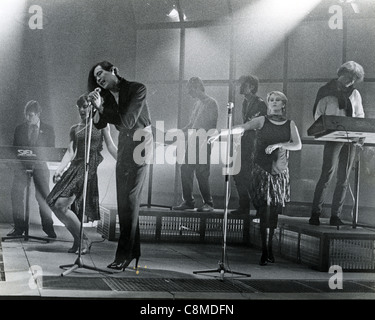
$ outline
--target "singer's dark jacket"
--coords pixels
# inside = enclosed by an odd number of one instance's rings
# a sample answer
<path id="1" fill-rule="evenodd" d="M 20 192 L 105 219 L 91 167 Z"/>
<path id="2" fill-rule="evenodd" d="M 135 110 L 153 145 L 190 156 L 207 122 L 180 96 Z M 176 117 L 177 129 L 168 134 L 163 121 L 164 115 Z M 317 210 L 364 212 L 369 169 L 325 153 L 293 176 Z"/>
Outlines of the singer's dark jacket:
<path id="1" fill-rule="evenodd" d="M 120 229 L 120 235 L 115 260 L 120 262 L 126 259 L 138 258 L 140 255 L 140 239 L 138 219 L 142 188 L 148 171 L 148 163 L 138 163 L 134 160 L 133 151 L 142 141 L 133 141 L 133 136 L 136 130 L 148 127 L 149 131 L 144 132 L 150 136 L 144 138 L 152 139 L 151 122 L 149 111 L 146 99 L 146 88 L 143 84 L 136 82 L 131 82 L 121 78 L 118 85 L 119 89 L 119 98 L 118 105 L 112 94 L 106 90 L 102 90 L 101 94 L 103 98 L 103 111 L 98 122 L 94 124 L 98 129 L 104 128 L 109 123 L 114 124 L 119 132 L 118 141 L 118 150 L 116 168 L 117 201 Z"/>
<path id="2" fill-rule="evenodd" d="M 106 90 L 102 90 L 103 104 L 104 110 L 102 114 L 100 114 L 100 121 L 94 125 L 99 129 L 103 128 L 109 123 L 114 124 L 119 131 L 128 131 L 128 133 L 135 132 L 137 129 L 144 128 L 151 125 L 150 115 L 146 99 L 146 87 L 140 83 L 128 81 L 122 78 L 119 84 L 119 101 L 118 105 L 110 92 Z"/>

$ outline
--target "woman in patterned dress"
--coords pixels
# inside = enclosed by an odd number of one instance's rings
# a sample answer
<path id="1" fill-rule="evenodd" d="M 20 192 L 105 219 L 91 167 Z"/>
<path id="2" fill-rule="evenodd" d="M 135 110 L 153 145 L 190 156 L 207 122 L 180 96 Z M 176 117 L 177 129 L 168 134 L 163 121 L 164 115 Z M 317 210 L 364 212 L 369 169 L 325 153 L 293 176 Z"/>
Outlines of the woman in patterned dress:
<path id="1" fill-rule="evenodd" d="M 260 261 L 260 265 L 265 265 L 269 262 L 275 262 L 274 256 L 272 250 L 272 240 L 278 221 L 278 215 L 282 213 L 283 208 L 286 203 L 290 201 L 290 185 L 288 163 L 288 155 L 289 151 L 296 151 L 301 149 L 302 145 L 298 130 L 293 120 L 288 120 L 285 115 L 286 111 L 287 98 L 281 91 L 271 91 L 267 96 L 267 115 L 255 118 L 241 125 L 235 126 L 231 129 L 233 134 L 241 134 L 247 130 L 258 130 L 255 154 L 254 167 L 252 171 L 251 187 L 251 196 L 253 204 L 257 211 L 257 215 L 260 221 L 260 231 L 262 247 L 262 253 Z M 218 137 L 209 140 L 210 143 Z M 220 135 L 226 134 L 222 131 Z M 269 229 L 268 234 L 267 238 L 267 229 Z"/>
<path id="2" fill-rule="evenodd" d="M 88 221 L 100 220 L 99 209 L 99 200 L 97 170 L 98 165 L 102 162 L 103 158 L 101 152 L 103 149 L 103 139 L 109 152 L 115 160 L 117 157 L 117 148 L 112 139 L 109 126 L 99 130 L 92 126 L 87 189 L 85 213 L 83 214 L 83 192 L 85 172 L 85 159 L 86 147 L 85 138 L 88 132 L 90 108 L 87 94 L 82 94 L 77 101 L 77 106 L 81 118 L 81 122 L 71 127 L 70 132 L 70 141 L 66 152 L 62 160 L 53 177 L 56 183 L 46 200 L 48 204 L 56 216 L 66 227 L 73 237 L 73 246 L 67 251 L 71 253 L 77 253 L 80 242 L 80 234 L 81 220 L 83 216 Z M 84 233 L 83 244 L 81 250 L 82 254 L 88 253 L 91 247 L 91 242 Z"/>

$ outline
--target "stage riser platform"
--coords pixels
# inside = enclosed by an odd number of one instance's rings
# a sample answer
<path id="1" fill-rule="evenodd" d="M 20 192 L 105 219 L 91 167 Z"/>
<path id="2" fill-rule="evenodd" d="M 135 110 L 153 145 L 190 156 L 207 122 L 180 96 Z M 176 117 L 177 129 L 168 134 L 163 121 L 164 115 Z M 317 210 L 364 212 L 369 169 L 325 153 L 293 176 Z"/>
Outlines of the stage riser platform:
<path id="1" fill-rule="evenodd" d="M 374 257 L 375 249 L 375 232 L 358 227 L 353 229 L 351 225 L 340 226 L 339 229 L 326 223 L 319 226 L 311 226 L 306 223 L 294 222 L 280 222 L 278 230 L 279 251 L 282 256 L 295 260 L 296 262 L 308 265 L 317 270 L 327 272 L 331 266 L 335 265 L 339 266 L 345 271 L 364 271 L 375 272 L 375 261 Z"/>
<path id="2" fill-rule="evenodd" d="M 304 264 L 319 271 L 327 272 L 332 265 L 340 266 L 343 271 L 375 272 L 375 231 L 358 227 L 353 229 L 351 225 L 342 226 L 338 229 L 323 221 L 320 226 L 312 226 L 308 224 L 308 218 L 300 217 L 279 216 L 279 223 L 274 235 L 273 242 L 275 254 L 292 261 Z M 141 208 L 139 218 L 141 241 L 160 242 L 213 243 L 222 244 L 223 238 L 223 221 L 224 213 L 220 211 L 212 213 L 200 213 L 192 211 L 180 212 L 163 209 Z M 233 216 L 228 214 L 227 244 L 252 246 L 261 249 L 259 220 L 250 215 L 243 215 Z M 104 238 L 110 241 L 117 241 L 119 234 L 119 228 L 117 212 L 115 208 L 100 208 L 101 218 L 98 222 L 97 231 Z"/>
<path id="3" fill-rule="evenodd" d="M 223 236 L 223 213 L 200 213 L 193 211 L 179 212 L 168 210 L 159 210 L 141 209 L 139 215 L 140 236 L 142 241 L 161 242 L 219 243 L 221 243 Z M 238 244 L 249 245 L 250 241 L 249 236 L 250 216 L 240 216 L 235 218 L 228 218 L 227 239 L 227 244 Z M 117 210 L 113 208 L 108 209 L 101 206 L 100 211 L 101 219 L 98 221 L 97 230 L 104 238 L 110 241 L 116 241 L 119 236 L 119 226 Z"/>

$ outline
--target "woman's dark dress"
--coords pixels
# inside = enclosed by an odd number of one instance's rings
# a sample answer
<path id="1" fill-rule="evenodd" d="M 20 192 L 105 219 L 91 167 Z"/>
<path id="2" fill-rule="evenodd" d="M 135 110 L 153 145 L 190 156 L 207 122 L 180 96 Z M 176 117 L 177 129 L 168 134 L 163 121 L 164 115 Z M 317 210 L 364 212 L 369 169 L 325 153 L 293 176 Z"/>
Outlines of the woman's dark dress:
<path id="1" fill-rule="evenodd" d="M 277 148 L 270 154 L 266 154 L 265 150 L 267 146 L 279 143 L 290 141 L 291 137 L 290 132 L 290 119 L 281 125 L 273 124 L 266 116 L 263 127 L 258 131 L 257 146 L 255 157 L 255 164 L 252 173 L 251 192 L 253 204 L 261 218 L 261 223 L 265 223 L 269 227 L 275 228 L 277 225 L 278 217 L 286 203 L 290 201 L 290 184 L 288 164 L 288 150 Z M 265 209 L 267 207 L 272 207 L 269 214 Z"/>
<path id="2" fill-rule="evenodd" d="M 78 124 L 72 127 L 70 131 L 70 138 L 73 143 L 73 149 L 77 151 L 75 157 L 68 168 L 63 174 L 61 178 L 55 185 L 46 200 L 49 206 L 53 206 L 57 199 L 61 197 L 70 197 L 76 194 L 76 199 L 72 208 L 81 220 L 83 208 L 83 192 L 85 173 L 85 133 L 86 129 L 84 125 Z M 85 218 L 89 221 L 100 220 L 99 205 L 98 179 L 97 176 L 97 167 L 103 160 L 101 153 L 103 149 L 103 132 L 92 126 L 89 167 L 88 176 Z"/>

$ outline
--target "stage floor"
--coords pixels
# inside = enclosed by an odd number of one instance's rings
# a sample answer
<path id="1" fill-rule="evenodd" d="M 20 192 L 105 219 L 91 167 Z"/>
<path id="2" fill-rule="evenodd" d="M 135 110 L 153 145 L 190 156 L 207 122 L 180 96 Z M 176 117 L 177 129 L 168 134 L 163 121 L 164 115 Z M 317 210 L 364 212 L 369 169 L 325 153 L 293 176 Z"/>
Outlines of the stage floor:
<path id="1" fill-rule="evenodd" d="M 222 243 L 215 244 L 163 243 L 142 242 L 142 254 L 137 271 L 131 268 L 123 272 L 116 272 L 112 274 L 80 268 L 65 276 L 60 275 L 64 271 L 60 266 L 75 263 L 77 255 L 66 253 L 72 244 L 70 235 L 64 227 L 56 226 L 57 239 L 48 243 L 34 240 L 6 240 L 1 243 L 0 269 L 3 265 L 4 280 L 0 278 L 0 299 L 18 298 L 49 299 L 55 298 L 70 299 L 80 298 L 87 299 L 120 299 L 144 301 L 151 299 L 176 300 L 196 299 L 239 300 L 292 300 L 375 299 L 375 273 L 367 272 L 343 272 L 343 289 L 331 289 L 328 284 L 333 274 L 314 270 L 305 265 L 285 259 L 276 254 L 276 263 L 265 266 L 259 266 L 260 250 L 242 245 L 227 245 L 225 265 L 228 269 L 223 276 L 217 271 L 222 260 Z M 112 261 L 117 243 L 103 239 L 94 227 L 87 226 L 86 231 L 94 242 L 90 254 L 82 256 L 83 263 L 107 271 L 106 265 Z M 45 236 L 39 225 L 31 225 L 29 234 L 35 236 Z M 13 228 L 8 224 L 0 224 L 0 236 L 4 236 Z M 251 275 L 249 277 L 232 274 L 230 270 Z M 212 273 L 195 274 L 194 271 L 214 270 Z"/>

